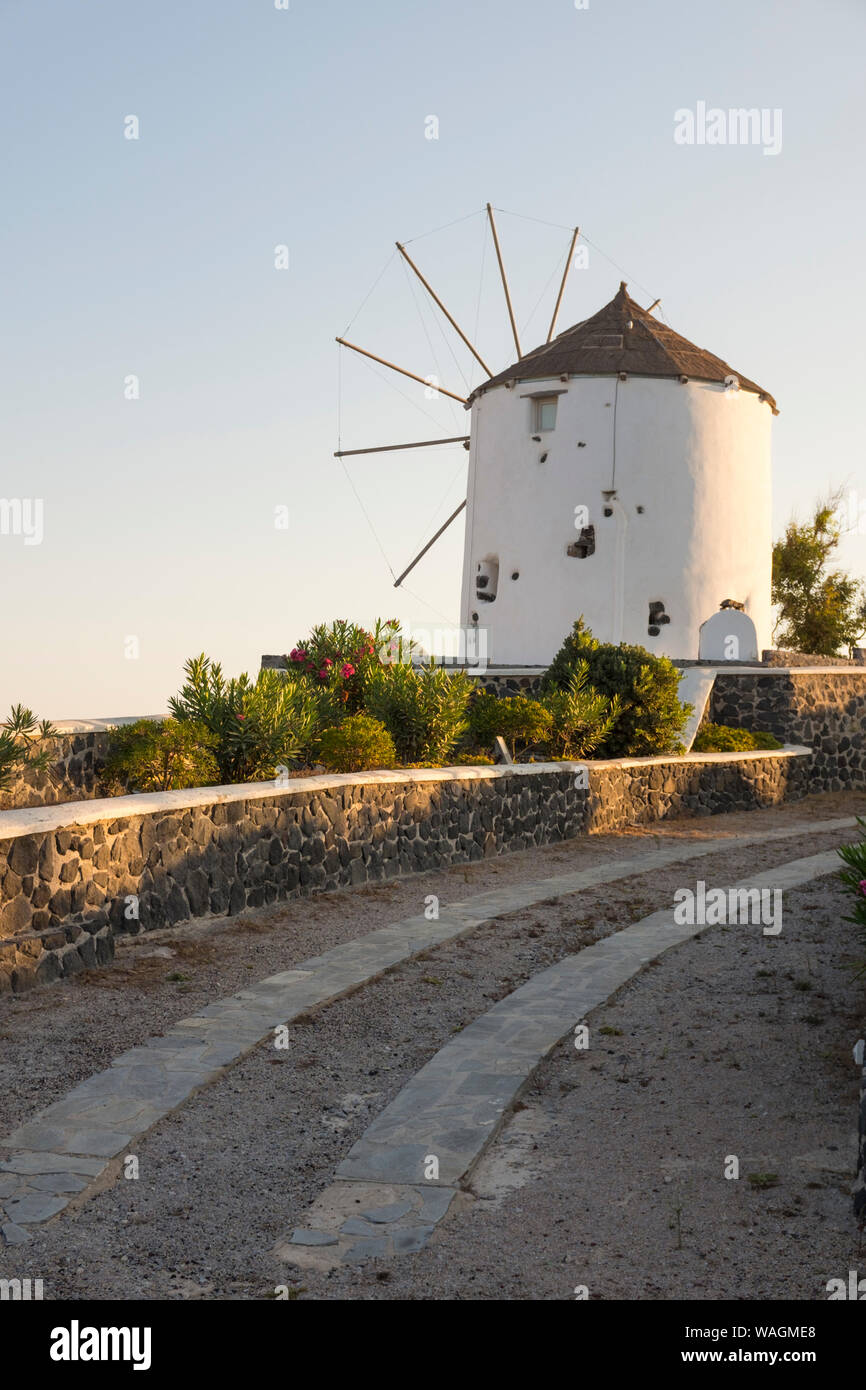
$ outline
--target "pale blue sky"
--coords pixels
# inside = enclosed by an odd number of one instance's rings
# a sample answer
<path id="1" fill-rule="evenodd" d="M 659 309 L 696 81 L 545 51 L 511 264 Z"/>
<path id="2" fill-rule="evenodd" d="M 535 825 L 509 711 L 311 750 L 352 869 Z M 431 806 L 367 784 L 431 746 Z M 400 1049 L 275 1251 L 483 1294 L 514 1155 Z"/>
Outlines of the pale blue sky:
<path id="1" fill-rule="evenodd" d="M 495 371 L 515 356 L 481 209 L 485 201 L 556 227 L 498 214 L 524 350 L 544 340 L 569 226 L 579 223 L 591 241 L 588 269 L 572 272 L 558 325 L 563 329 L 607 303 L 624 276 L 641 304 L 659 295 L 667 322 L 773 392 L 783 412 L 774 424 L 775 529 L 831 482 L 850 484 L 866 514 L 862 435 L 865 13 L 859 0 L 593 1 L 582 11 L 570 0 L 292 2 L 287 13 L 268 0 L 4 2 L 0 6 L 3 334 L 0 496 L 44 499 L 44 543 L 0 534 L 3 629 L 0 708 L 21 699 L 52 718 L 159 711 L 179 684 L 183 659 L 204 648 L 231 672 L 256 668 L 261 653 L 286 651 L 318 619 L 386 616 L 428 626 L 457 620 L 463 528 L 457 523 L 398 591 L 334 451 L 337 442 L 337 334 L 344 331 L 399 240 L 472 215 L 408 248 Z M 466 456 L 460 447 L 353 460 L 348 469 L 392 567 L 398 572 L 463 496 Z M 347 336 L 460 392 L 481 374 L 445 325 L 456 360 L 417 286 L 394 258 Z M 422 388 L 343 353 L 341 418 L 344 448 L 465 432 L 468 420 L 460 406 L 425 400 Z M 675 110 L 709 106 L 782 109 L 782 151 L 774 157 L 753 146 L 678 146 L 673 139 Z M 866 521 L 844 546 L 845 563 L 866 573 Z M 139 375 L 141 399 L 124 400 L 124 378 Z M 277 244 L 289 246 L 290 269 L 273 268 Z M 140 139 L 124 139 L 126 116 L 139 117 Z M 277 506 L 290 507 L 289 530 L 274 528 Z M 429 115 L 439 118 L 439 140 L 424 138 Z M 127 637 L 138 637 L 139 659 L 124 656 Z"/>

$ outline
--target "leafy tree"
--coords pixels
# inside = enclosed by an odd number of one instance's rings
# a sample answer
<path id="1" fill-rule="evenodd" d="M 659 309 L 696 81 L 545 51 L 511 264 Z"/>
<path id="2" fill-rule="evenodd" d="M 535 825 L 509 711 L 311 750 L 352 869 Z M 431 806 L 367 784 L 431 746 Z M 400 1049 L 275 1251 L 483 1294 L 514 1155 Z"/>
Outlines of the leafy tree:
<path id="1" fill-rule="evenodd" d="M 58 736 L 56 728 L 47 720 L 37 722 L 35 715 L 30 709 L 19 704 L 11 707 L 10 716 L 0 723 L 0 790 L 8 790 L 15 778 L 28 770 L 48 771 L 52 757 L 52 748 L 37 745 Z"/>
<path id="2" fill-rule="evenodd" d="M 776 541 L 773 548 L 772 599 L 780 610 L 773 637 L 782 647 L 809 654 L 834 655 L 842 648 L 850 648 L 866 630 L 866 592 L 861 582 L 839 570 L 828 568 L 844 531 L 840 518 L 842 492 L 838 490 L 817 504 L 811 521 L 801 524 L 794 519 L 788 524 L 784 537 Z"/>

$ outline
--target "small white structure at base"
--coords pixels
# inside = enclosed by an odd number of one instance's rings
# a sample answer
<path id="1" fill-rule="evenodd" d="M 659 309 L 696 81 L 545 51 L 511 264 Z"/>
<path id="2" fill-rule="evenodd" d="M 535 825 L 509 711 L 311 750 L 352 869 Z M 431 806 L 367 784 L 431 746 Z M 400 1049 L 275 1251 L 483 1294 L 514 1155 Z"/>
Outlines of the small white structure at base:
<path id="1" fill-rule="evenodd" d="M 725 607 L 701 625 L 699 632 L 699 659 L 713 662 L 738 661 L 758 661 L 758 641 L 754 621 L 744 612 L 732 607 Z"/>

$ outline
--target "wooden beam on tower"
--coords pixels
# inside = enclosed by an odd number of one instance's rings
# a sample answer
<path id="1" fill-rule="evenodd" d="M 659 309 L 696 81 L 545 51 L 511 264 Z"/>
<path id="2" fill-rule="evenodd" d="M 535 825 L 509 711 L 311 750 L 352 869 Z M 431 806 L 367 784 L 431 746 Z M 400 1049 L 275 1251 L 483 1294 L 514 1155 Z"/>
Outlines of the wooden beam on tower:
<path id="1" fill-rule="evenodd" d="M 494 218 L 492 205 L 488 201 L 487 212 L 490 224 L 507 306 L 518 359 L 522 356 L 508 285 Z"/>
<path id="2" fill-rule="evenodd" d="M 579 228 L 575 226 L 563 274 L 546 341 L 550 342 L 552 338 L 572 260 L 574 249 L 579 233 Z"/>
<path id="3" fill-rule="evenodd" d="M 465 406 L 469 404 L 467 399 L 440 386 L 434 384 L 422 377 L 347 341 L 343 338 L 338 336 L 335 340 L 340 344 L 391 369 L 459 402 Z"/>
<path id="4" fill-rule="evenodd" d="M 412 570 L 466 506 L 466 499 L 464 499 L 431 539 L 415 557 L 407 567 L 395 581 L 394 587 L 399 587 L 403 580 Z"/>
<path id="5" fill-rule="evenodd" d="M 467 449 L 471 437 L 467 435 L 434 440 L 418 441 L 387 446 L 377 446 L 359 449 L 336 451 L 333 456 L 339 458 L 350 456 L 411 449 L 457 443 L 462 443 Z"/>
<path id="6" fill-rule="evenodd" d="M 397 249 L 421 282 L 434 301 L 489 377 L 493 376 L 493 373 L 451 315 L 406 251 L 402 243 L 396 242 Z"/>

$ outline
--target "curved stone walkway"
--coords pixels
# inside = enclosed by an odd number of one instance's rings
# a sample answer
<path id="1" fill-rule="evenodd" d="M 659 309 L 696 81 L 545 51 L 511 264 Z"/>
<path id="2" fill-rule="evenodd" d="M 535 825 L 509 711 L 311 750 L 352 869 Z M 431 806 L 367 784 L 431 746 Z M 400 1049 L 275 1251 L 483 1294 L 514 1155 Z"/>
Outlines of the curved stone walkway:
<path id="1" fill-rule="evenodd" d="M 336 1170 L 336 1181 L 321 1194 L 308 1213 L 307 1224 L 275 1248 L 276 1257 L 299 1266 L 323 1269 L 371 1258 L 397 1255 L 420 1250 L 446 1213 L 533 1071 L 560 1041 L 652 960 L 677 945 L 703 933 L 712 923 L 677 924 L 672 906 L 655 913 L 540 972 L 461 1031 L 422 1068 L 370 1126 Z M 838 869 L 838 853 L 830 851 L 785 863 L 731 888 L 789 891 Z"/>
<path id="2" fill-rule="evenodd" d="M 115 1058 L 110 1067 L 77 1086 L 64 1099 L 39 1112 L 0 1143 L 7 1156 L 0 1163 L 0 1231 L 9 1245 L 29 1240 L 28 1226 L 49 1220 L 111 1175 L 108 1168 L 135 1140 L 271 1034 L 275 1028 L 370 981 L 396 965 L 507 913 L 658 867 L 708 856 L 719 850 L 783 840 L 808 832 L 811 826 L 798 823 L 782 829 L 674 845 L 617 862 L 490 891 L 451 906 L 432 922 L 418 915 L 356 939 L 206 1007 L 195 1016 L 178 1022 L 164 1034 Z M 821 822 L 821 832 L 855 827 L 853 817 Z M 424 1222 L 432 1218 L 429 1193 L 425 1201 Z"/>

